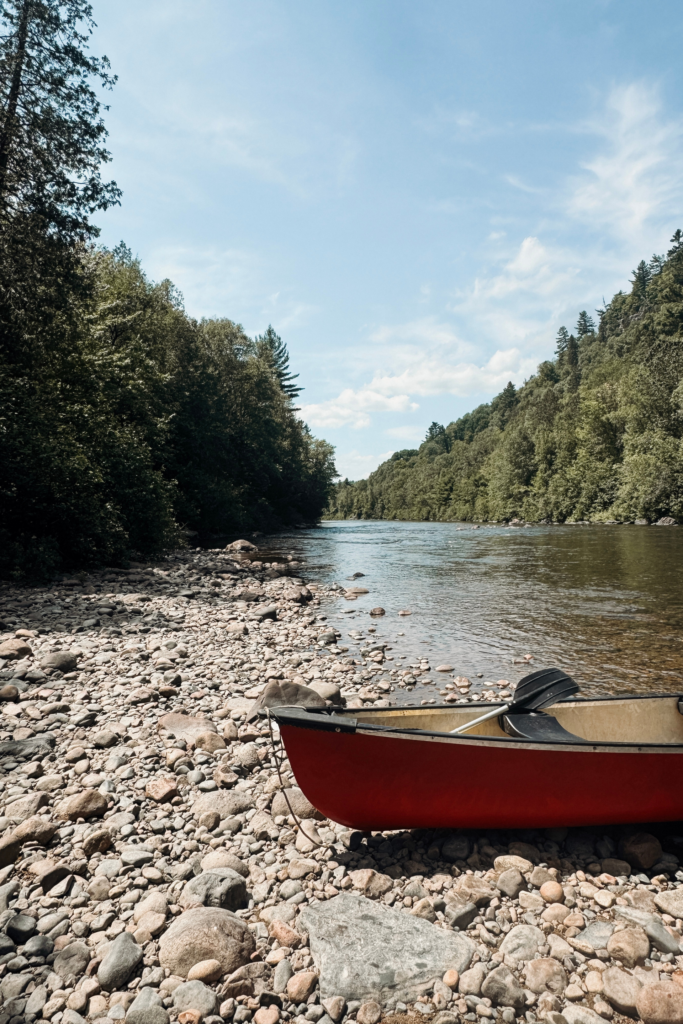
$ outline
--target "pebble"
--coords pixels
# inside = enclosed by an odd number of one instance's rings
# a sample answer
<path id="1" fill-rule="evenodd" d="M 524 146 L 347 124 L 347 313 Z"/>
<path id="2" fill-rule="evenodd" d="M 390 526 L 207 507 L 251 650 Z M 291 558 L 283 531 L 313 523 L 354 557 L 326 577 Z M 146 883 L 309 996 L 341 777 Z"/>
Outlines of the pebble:
<path id="1" fill-rule="evenodd" d="M 322 1024 L 374 1024 L 387 1013 L 418 1013 L 438 1024 L 495 1017 L 502 1024 L 531 1013 L 550 1024 L 592 1024 L 622 1013 L 653 1024 L 681 1024 L 683 891 L 673 835 L 633 831 L 561 829 L 524 833 L 356 833 L 325 820 L 300 791 L 285 760 L 280 779 L 273 763 L 267 724 L 246 718 L 265 686 L 314 688 L 317 701 L 362 704 L 391 700 L 394 688 L 428 680 L 428 662 L 403 667 L 374 629 L 353 632 L 362 656 L 346 657 L 324 613 L 341 592 L 304 585 L 287 563 L 259 565 L 252 545 L 172 554 L 158 563 L 85 575 L 47 587 L 0 586 L 0 619 L 11 627 L 0 639 L 0 954 L 1 1012 L 79 1024 L 89 1019 L 147 1024 L 218 1022 L 276 1024 L 281 1019 Z M 471 680 L 454 675 L 441 696 L 466 699 Z M 292 809 L 321 847 L 313 845 L 293 826 Z M 399 992 L 381 979 L 403 977 Z"/>

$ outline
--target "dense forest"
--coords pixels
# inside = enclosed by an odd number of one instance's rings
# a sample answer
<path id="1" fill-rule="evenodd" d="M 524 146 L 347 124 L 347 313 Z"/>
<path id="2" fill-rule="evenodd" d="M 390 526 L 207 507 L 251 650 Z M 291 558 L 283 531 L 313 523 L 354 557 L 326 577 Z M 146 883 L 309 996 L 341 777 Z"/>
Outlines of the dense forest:
<path id="1" fill-rule="evenodd" d="M 583 310 L 573 334 L 560 327 L 555 359 L 543 362 L 519 390 L 510 383 L 498 396 L 445 427 L 433 422 L 420 449 L 398 451 L 365 480 L 337 484 L 325 517 L 449 521 L 507 521 L 518 518 L 533 522 L 656 520 L 663 515 L 683 520 L 683 234 L 675 231 L 668 254 L 641 262 L 634 272 L 629 293 L 619 291 L 598 315 L 598 324 Z"/>
<path id="2" fill-rule="evenodd" d="M 0 15 L 5 30 L 0 40 L 0 575 L 43 574 L 92 564 L 121 562 L 135 552 L 149 555 L 182 540 L 187 530 L 207 534 L 270 528 L 317 518 L 325 506 L 334 472 L 331 446 L 312 437 L 297 415 L 295 377 L 289 370 L 286 346 L 271 328 L 253 340 L 229 319 L 195 321 L 184 311 L 181 297 L 170 282 L 151 283 L 124 244 L 111 251 L 99 247 L 92 215 L 120 202 L 120 189 L 100 176 L 108 157 L 102 105 L 94 88 L 110 88 L 115 82 L 106 59 L 92 57 L 87 48 L 93 25 L 90 5 L 82 0 L 7 0 Z"/>

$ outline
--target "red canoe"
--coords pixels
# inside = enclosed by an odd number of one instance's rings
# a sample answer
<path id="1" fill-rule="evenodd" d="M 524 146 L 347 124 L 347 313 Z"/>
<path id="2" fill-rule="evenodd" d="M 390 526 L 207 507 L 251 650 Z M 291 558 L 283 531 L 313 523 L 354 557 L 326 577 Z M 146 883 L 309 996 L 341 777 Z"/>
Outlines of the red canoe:
<path id="1" fill-rule="evenodd" d="M 270 710 L 278 723 L 292 770 L 304 794 L 326 817 L 359 831 L 413 828 L 521 828 L 683 820 L 683 720 L 678 695 L 649 696 L 566 700 L 538 714 L 500 716 L 473 728 L 472 733 L 452 736 L 448 732 L 493 706 L 489 703 L 448 706 L 349 709 L 282 707 Z"/>

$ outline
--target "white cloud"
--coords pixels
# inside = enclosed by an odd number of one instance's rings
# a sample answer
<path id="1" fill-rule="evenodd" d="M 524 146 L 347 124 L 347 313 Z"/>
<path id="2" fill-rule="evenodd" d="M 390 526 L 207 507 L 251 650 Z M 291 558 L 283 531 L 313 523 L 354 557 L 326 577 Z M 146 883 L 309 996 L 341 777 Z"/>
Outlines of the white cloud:
<path id="1" fill-rule="evenodd" d="M 386 412 L 399 413 L 417 409 L 418 405 L 412 402 L 407 394 L 385 395 L 371 386 L 355 390 L 350 388 L 344 389 L 336 398 L 320 403 L 301 406 L 302 418 L 315 428 L 333 428 L 349 425 L 355 428 L 363 428 L 371 425 L 370 412 Z"/>
<path id="2" fill-rule="evenodd" d="M 598 136 L 605 144 L 601 152 L 581 165 L 585 173 L 571 179 L 567 211 L 570 216 L 599 229 L 608 230 L 617 238 L 638 245 L 649 243 L 653 226 L 658 229 L 663 216 L 669 218 L 681 199 L 683 174 L 683 120 L 679 118 L 667 120 L 662 119 L 661 103 L 657 88 L 642 82 L 613 88 L 601 117 L 583 126 L 585 130 Z"/>
<path id="3" fill-rule="evenodd" d="M 420 361 L 408 366 L 401 374 L 376 377 L 369 384 L 357 389 L 344 389 L 337 397 L 321 403 L 303 406 L 301 410 L 304 419 L 315 428 L 350 426 L 357 428 L 369 427 L 372 422 L 369 412 L 404 412 L 416 410 L 420 406 L 410 400 L 410 395 L 431 396 L 446 394 L 458 396 L 499 391 L 511 380 L 518 385 L 535 369 L 537 360 L 533 358 L 524 358 L 517 348 L 496 351 L 483 366 L 472 363 L 451 364 L 439 358 L 422 356 Z"/>
<path id="4" fill-rule="evenodd" d="M 385 429 L 383 433 L 387 436 L 398 440 L 411 441 L 422 441 L 425 433 L 425 429 L 415 426 L 406 425 Z"/>
<path id="5" fill-rule="evenodd" d="M 339 475 L 343 479 L 357 480 L 364 478 L 373 471 L 383 462 L 390 458 L 393 453 L 391 450 L 378 455 L 370 454 L 362 454 L 354 450 L 346 453 L 336 453 L 335 460 Z"/>

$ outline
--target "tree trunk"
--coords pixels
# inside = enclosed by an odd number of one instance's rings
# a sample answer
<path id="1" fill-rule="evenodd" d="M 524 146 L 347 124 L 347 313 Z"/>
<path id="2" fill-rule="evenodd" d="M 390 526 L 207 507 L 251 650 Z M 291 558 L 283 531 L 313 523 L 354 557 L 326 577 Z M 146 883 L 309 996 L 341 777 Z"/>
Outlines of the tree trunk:
<path id="1" fill-rule="evenodd" d="M 26 53 L 26 46 L 31 0 L 24 0 L 17 33 L 17 49 L 13 67 L 12 78 L 4 122 L 0 136 L 0 206 L 4 205 L 7 186 L 7 174 L 10 150 L 15 129 L 18 102 L 21 89 L 22 77 Z"/>

